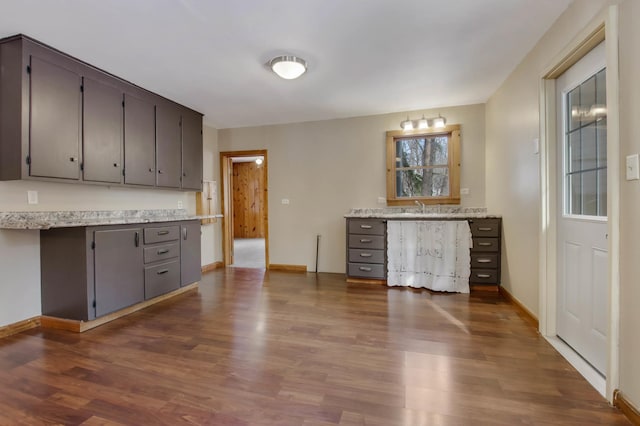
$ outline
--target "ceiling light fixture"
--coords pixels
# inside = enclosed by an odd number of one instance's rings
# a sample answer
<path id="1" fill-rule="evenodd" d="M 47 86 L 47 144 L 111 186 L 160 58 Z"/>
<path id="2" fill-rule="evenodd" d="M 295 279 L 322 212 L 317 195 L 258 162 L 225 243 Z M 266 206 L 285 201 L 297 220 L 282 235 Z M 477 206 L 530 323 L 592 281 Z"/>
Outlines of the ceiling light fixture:
<path id="1" fill-rule="evenodd" d="M 306 72 L 307 68 L 307 63 L 304 59 L 293 56 L 285 55 L 273 58 L 269 63 L 270 68 L 280 77 L 287 80 L 296 79 Z"/>
<path id="2" fill-rule="evenodd" d="M 421 119 L 416 120 L 412 120 L 407 116 L 406 120 L 401 121 L 400 126 L 403 131 L 408 131 L 416 129 L 423 130 L 428 129 L 432 127 L 437 129 L 441 129 L 446 127 L 446 118 L 439 114 L 437 117 L 427 118 L 423 115 Z"/>

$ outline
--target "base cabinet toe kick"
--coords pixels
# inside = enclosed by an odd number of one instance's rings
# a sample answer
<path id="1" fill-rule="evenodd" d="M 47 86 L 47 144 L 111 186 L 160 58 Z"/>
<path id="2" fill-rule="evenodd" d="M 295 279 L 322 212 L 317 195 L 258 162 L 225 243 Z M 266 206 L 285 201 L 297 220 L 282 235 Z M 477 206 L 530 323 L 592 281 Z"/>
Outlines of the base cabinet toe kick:
<path id="1" fill-rule="evenodd" d="M 42 315 L 70 320 L 91 321 L 129 307 L 169 293 L 199 281 L 201 277 L 200 245 L 201 237 L 199 220 L 182 221 L 142 224 L 55 228 L 41 231 L 41 273 Z"/>
<path id="2" fill-rule="evenodd" d="M 376 218 L 347 218 L 347 245 L 346 249 L 347 255 L 347 279 L 357 280 L 361 279 L 378 280 L 382 282 L 386 280 L 387 264 L 386 219 Z M 471 259 L 471 272 L 469 280 L 470 285 L 499 285 L 501 274 L 501 218 L 469 218 L 468 221 L 472 235 L 473 245 L 470 251 Z"/>

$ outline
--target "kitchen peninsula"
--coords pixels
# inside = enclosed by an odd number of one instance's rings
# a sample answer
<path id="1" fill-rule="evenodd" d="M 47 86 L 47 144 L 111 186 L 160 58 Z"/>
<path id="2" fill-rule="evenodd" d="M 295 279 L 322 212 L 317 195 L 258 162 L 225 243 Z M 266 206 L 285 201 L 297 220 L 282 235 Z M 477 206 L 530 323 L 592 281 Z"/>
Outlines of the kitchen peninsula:
<path id="1" fill-rule="evenodd" d="M 157 302 L 197 287 L 201 277 L 200 234 L 200 220 L 207 217 L 189 215 L 185 210 L 167 210 L 83 211 L 15 212 L 0 212 L 0 229 L 40 230 L 41 291 L 42 295 L 42 325 L 79 331 L 84 331 Z"/>
<path id="2" fill-rule="evenodd" d="M 439 206 L 429 207 L 425 206 L 421 208 L 392 207 L 388 208 L 354 208 L 346 216 L 347 282 L 366 282 L 386 284 L 387 274 L 387 221 L 448 221 L 455 220 L 468 222 L 473 241 L 471 252 L 471 274 L 468 282 L 472 287 L 480 285 L 498 288 L 500 283 L 501 233 L 501 217 L 487 213 L 486 208 L 474 208 L 451 206 Z"/>

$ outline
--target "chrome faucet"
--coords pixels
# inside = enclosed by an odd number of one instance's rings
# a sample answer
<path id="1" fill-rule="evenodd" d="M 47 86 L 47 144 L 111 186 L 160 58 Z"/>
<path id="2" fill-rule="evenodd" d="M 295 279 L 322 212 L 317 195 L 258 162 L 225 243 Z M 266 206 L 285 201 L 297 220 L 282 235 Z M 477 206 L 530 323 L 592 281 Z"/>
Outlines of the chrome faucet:
<path id="1" fill-rule="evenodd" d="M 420 207 L 421 213 L 426 213 L 426 205 L 418 200 L 414 200 L 415 204 Z"/>

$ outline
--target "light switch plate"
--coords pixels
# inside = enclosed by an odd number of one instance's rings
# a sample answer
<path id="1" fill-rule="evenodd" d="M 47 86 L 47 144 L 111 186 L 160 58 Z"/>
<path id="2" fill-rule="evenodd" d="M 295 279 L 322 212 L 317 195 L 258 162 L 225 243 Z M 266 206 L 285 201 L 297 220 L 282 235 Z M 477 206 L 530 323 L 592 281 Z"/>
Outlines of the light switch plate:
<path id="1" fill-rule="evenodd" d="M 182 209 L 183 207 L 183 203 L 182 201 L 178 201 L 177 203 L 177 207 L 178 209 Z"/>
<path id="2" fill-rule="evenodd" d="M 378 197 L 377 199 L 377 203 L 380 204 L 386 204 L 386 198 L 384 197 Z"/>
<path id="3" fill-rule="evenodd" d="M 460 188 L 460 194 L 463 195 L 469 195 L 470 191 L 469 188 Z"/>
<path id="4" fill-rule="evenodd" d="M 289 205 L 290 201 L 289 199 L 285 198 L 281 200 L 281 203 L 284 205 Z"/>
<path id="5" fill-rule="evenodd" d="M 532 142 L 533 154 L 538 154 L 539 152 L 540 147 L 539 146 L 539 138 L 534 138 Z"/>
<path id="6" fill-rule="evenodd" d="M 28 204 L 38 204 L 38 192 L 36 191 L 27 191 L 27 194 Z"/>
<path id="7" fill-rule="evenodd" d="M 640 155 L 636 154 L 626 156 L 626 180 L 630 181 L 631 180 L 636 180 L 640 179 L 640 171 L 639 156 Z"/>

